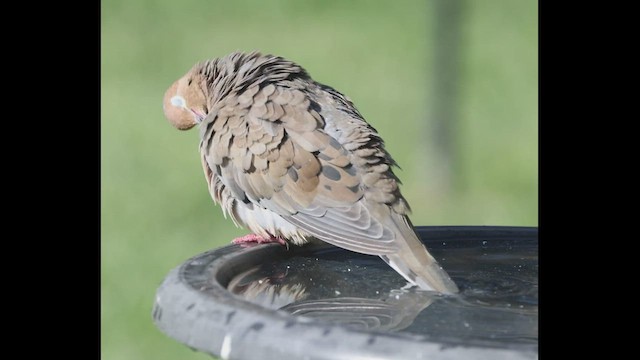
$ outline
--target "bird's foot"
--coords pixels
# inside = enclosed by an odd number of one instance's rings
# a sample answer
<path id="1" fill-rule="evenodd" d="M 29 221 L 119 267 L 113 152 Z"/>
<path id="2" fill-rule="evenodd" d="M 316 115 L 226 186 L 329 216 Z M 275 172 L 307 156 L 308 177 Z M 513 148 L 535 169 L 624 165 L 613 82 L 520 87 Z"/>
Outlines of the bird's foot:
<path id="1" fill-rule="evenodd" d="M 249 244 L 253 244 L 258 243 L 256 244 L 271 243 L 278 243 L 287 247 L 288 249 L 288 243 L 281 237 L 277 237 L 273 236 L 265 237 L 255 234 L 249 234 L 244 236 L 236 238 L 231 242 L 234 244 L 238 244 L 244 246 L 248 246 Z"/>

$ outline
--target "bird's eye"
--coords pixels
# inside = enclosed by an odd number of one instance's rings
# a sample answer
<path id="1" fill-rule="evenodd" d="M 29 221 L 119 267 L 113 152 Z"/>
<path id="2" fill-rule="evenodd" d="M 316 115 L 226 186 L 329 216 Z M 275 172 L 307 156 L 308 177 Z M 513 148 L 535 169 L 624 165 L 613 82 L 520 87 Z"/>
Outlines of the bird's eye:
<path id="1" fill-rule="evenodd" d="M 173 96 L 170 101 L 173 106 L 180 107 L 185 107 L 185 103 L 184 99 L 180 96 Z"/>

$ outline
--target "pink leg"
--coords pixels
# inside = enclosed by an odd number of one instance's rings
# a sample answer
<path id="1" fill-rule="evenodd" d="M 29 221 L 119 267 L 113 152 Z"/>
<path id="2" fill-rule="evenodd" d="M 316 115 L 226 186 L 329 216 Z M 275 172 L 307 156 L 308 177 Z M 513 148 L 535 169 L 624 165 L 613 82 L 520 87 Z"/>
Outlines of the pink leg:
<path id="1" fill-rule="evenodd" d="M 266 243 L 273 243 L 275 242 L 288 247 L 288 243 L 281 237 L 277 237 L 271 236 L 269 238 L 265 238 L 259 235 L 255 234 L 249 234 L 244 236 L 236 238 L 237 239 L 232 240 L 233 245 L 234 244 L 247 245 L 253 243 L 261 244 Z"/>

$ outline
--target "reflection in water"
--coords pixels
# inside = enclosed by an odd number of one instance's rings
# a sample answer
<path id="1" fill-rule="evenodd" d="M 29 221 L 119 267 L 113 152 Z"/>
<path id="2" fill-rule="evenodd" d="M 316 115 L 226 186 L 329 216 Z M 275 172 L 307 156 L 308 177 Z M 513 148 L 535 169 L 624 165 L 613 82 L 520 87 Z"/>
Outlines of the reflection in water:
<path id="1" fill-rule="evenodd" d="M 446 258 L 442 249 L 432 251 L 462 291 L 459 295 L 448 296 L 406 287 L 406 282 L 377 257 L 358 254 L 336 249 L 327 249 L 310 253 L 297 253 L 287 258 L 262 264 L 234 277 L 227 287 L 232 293 L 246 300 L 271 309 L 279 309 L 295 315 L 363 330 L 396 331 L 425 335 L 435 340 L 462 339 L 468 343 L 475 341 L 479 343 L 494 342 L 537 344 L 538 326 L 537 244 L 515 248 L 491 247 L 485 241 L 483 246 L 446 249 Z"/>
<path id="2" fill-rule="evenodd" d="M 310 293 L 306 291 L 308 284 L 301 282 L 287 282 L 289 271 L 279 272 L 272 276 L 259 276 L 264 271 L 263 267 L 256 267 L 232 279 L 228 287 L 231 292 L 249 301 L 270 309 L 286 311 L 296 316 L 302 316 L 354 328 L 365 330 L 398 331 L 408 327 L 419 313 L 433 302 L 434 293 L 403 290 L 393 290 L 381 299 L 374 299 L 359 297 L 333 297 L 305 300 L 310 297 Z M 340 294 L 340 290 L 335 290 L 333 295 Z"/>
<path id="3" fill-rule="evenodd" d="M 244 299 L 271 309 L 278 309 L 294 302 L 302 300 L 306 297 L 305 293 L 306 289 L 304 285 L 299 283 L 281 283 L 282 279 L 286 278 L 286 273 L 268 277 L 263 277 L 253 280 L 245 280 L 252 277 L 257 272 L 261 269 L 258 266 L 245 272 L 236 277 L 229 283 L 228 288 L 232 293 L 242 296 Z"/>
<path id="4" fill-rule="evenodd" d="M 285 306 L 281 309 L 297 316 L 304 316 L 363 330 L 398 331 L 410 326 L 418 314 L 433 302 L 432 298 L 426 294 L 398 291 L 395 295 L 393 290 L 386 299 L 381 300 L 349 297 L 302 301 Z"/>

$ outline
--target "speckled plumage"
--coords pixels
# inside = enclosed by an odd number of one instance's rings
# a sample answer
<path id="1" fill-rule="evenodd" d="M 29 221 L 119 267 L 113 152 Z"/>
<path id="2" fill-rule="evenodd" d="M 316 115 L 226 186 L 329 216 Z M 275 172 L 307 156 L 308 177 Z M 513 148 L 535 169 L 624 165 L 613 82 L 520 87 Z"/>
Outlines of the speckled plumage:
<path id="1" fill-rule="evenodd" d="M 237 53 L 199 63 L 167 90 L 164 101 L 165 114 L 173 125 L 183 131 L 199 124 L 201 160 L 212 198 L 237 225 L 245 227 L 263 237 L 281 237 L 299 246 L 313 237 L 352 251 L 380 256 L 409 281 L 423 288 L 448 293 L 457 292 L 457 288 L 418 239 L 407 216 L 409 208 L 398 187 L 400 182 L 391 169 L 395 164 L 375 129 L 366 122 L 349 99 L 332 88 L 314 81 L 302 67 L 280 57 L 253 53 Z"/>

